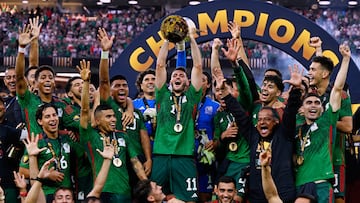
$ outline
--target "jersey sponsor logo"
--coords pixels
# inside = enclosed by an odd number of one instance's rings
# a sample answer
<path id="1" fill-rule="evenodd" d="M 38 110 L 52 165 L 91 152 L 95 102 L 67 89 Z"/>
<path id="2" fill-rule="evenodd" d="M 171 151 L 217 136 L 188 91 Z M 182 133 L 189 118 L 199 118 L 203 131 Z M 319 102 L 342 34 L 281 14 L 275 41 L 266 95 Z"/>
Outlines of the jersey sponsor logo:
<path id="1" fill-rule="evenodd" d="M 79 115 L 75 115 L 73 118 L 73 121 L 77 121 L 76 122 L 80 121 L 80 116 Z"/>
<path id="2" fill-rule="evenodd" d="M 58 117 L 62 117 L 63 114 L 63 110 L 61 108 L 57 108 Z"/>
<path id="3" fill-rule="evenodd" d="M 63 146 L 63 150 L 64 148 L 65 153 L 70 153 L 70 145 L 68 143 L 64 143 Z"/>
<path id="4" fill-rule="evenodd" d="M 330 106 L 329 102 L 327 103 L 326 103 L 325 107 L 325 111 L 328 110 L 329 106 Z"/>
<path id="5" fill-rule="evenodd" d="M 137 112 L 134 112 L 134 115 L 135 119 L 139 119 L 139 116 Z"/>
<path id="6" fill-rule="evenodd" d="M 187 98 L 185 94 L 182 98 L 181 104 L 182 103 L 186 103 L 187 102 Z"/>
<path id="7" fill-rule="evenodd" d="M 51 153 L 50 149 L 47 149 L 45 152 L 45 154 L 47 154 Z"/>
<path id="8" fill-rule="evenodd" d="M 211 106 L 206 106 L 205 109 L 205 114 L 210 115 L 214 114 L 213 113 L 213 107 Z"/>
<path id="9" fill-rule="evenodd" d="M 310 128 L 310 131 L 313 132 L 317 130 L 318 128 L 318 126 L 316 122 L 312 124 Z"/>
<path id="10" fill-rule="evenodd" d="M 23 164 L 24 163 L 28 163 L 29 159 L 28 155 L 24 155 L 22 159 Z"/>
<path id="11" fill-rule="evenodd" d="M 121 146 L 126 147 L 126 144 L 124 138 L 118 138 L 118 145 Z"/>

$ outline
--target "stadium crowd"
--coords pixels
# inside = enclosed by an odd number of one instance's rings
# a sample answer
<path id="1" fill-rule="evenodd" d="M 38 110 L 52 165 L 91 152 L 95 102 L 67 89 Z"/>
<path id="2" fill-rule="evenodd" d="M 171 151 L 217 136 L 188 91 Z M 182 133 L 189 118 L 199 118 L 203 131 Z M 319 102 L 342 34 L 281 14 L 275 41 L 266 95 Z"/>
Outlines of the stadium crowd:
<path id="1" fill-rule="evenodd" d="M 359 141 L 351 134 L 359 129 L 359 120 L 352 117 L 350 96 L 346 90 L 345 85 L 351 54 L 351 45 L 345 42 L 339 46 L 341 65 L 334 82 L 329 82 L 334 67 L 333 62 L 322 54 L 321 37 L 311 37 L 308 44 L 317 50 L 306 76 L 296 64 L 289 68 L 289 78 L 282 78 L 285 74 L 276 69 L 267 69 L 260 84 L 256 84 L 249 64 L 248 55 L 262 57 L 270 50 L 256 43 L 250 54 L 241 37 L 240 26 L 233 22 L 229 22 L 229 28 L 232 38 L 226 40 L 226 48 L 221 48 L 224 42 L 217 38 L 210 43 L 199 46 L 195 39 L 196 28 L 189 25 L 190 53 L 193 67 L 189 71 L 184 65 L 177 65 L 168 78 L 167 59 L 170 43 L 176 43 L 178 64 L 183 64 L 185 49 L 182 42 L 163 41 L 157 58 L 155 70 L 146 70 L 138 75 L 136 86 L 143 96 L 133 100 L 129 97 L 129 89 L 126 76 L 118 75 L 109 78 L 109 54 L 118 54 L 119 47 L 124 47 L 160 14 L 148 11 L 124 10 L 128 18 L 107 14 L 94 20 L 73 20 L 44 8 L 47 18 L 25 14 L 5 25 L 1 23 L 14 47 L 11 54 L 16 53 L 16 66 L 6 68 L 4 82 L 9 92 L 0 99 L 0 202 L 102 202 L 107 203 L 130 202 L 211 202 L 215 203 L 248 202 L 254 203 L 273 202 L 345 202 L 345 185 L 345 155 L 354 156 L 353 143 Z M 89 61 L 83 60 L 76 67 L 80 75 L 69 79 L 65 88 L 66 98 L 54 97 L 55 75 L 53 67 L 39 64 L 39 56 L 47 53 L 52 57 L 55 51 L 44 51 L 46 46 L 57 46 L 64 42 L 72 43 L 76 50 L 76 57 L 85 57 L 89 54 L 100 59 L 99 70 L 99 87 L 96 91 L 92 81 Z M 234 77 L 226 78 L 220 65 L 220 55 L 229 61 L 233 69 Z M 211 75 L 203 70 L 202 61 L 204 54 L 199 47 L 206 51 L 206 56 L 211 58 Z M 10 11 L 0 14 L 3 18 L 13 15 Z M 120 36 L 112 35 L 120 29 L 124 31 Z M 26 54 L 28 54 L 29 66 L 25 67 Z M 291 87 L 284 92 L 284 83 Z"/>
<path id="2" fill-rule="evenodd" d="M 40 42 L 40 57 L 51 57 L 55 56 L 79 58 L 98 58 L 100 55 L 100 49 L 91 36 L 96 35 L 96 30 L 100 25 L 108 30 L 110 34 L 115 35 L 115 41 L 111 54 L 116 58 L 126 47 L 135 38 L 149 25 L 155 22 L 166 14 L 158 7 L 144 8 L 130 7 L 126 9 L 110 10 L 105 9 L 92 12 L 89 14 L 85 13 L 62 13 L 55 8 L 39 8 L 33 9 L 7 10 L 3 8 L 0 14 L 0 28 L 2 31 L 0 34 L 0 56 L 13 56 L 17 47 L 16 41 L 17 37 L 17 27 L 26 23 L 28 19 L 34 16 L 40 16 L 44 24 L 42 32 L 39 38 Z M 356 57 L 360 57 L 360 12 L 355 9 L 344 10 L 324 9 L 318 9 L 302 10 L 294 9 L 294 11 L 312 20 L 321 26 L 339 42 L 348 44 L 352 52 Z M 272 58 L 276 57 L 275 50 L 271 47 L 255 41 L 248 41 L 244 44 L 247 48 L 247 53 L 250 58 Z M 201 44 L 201 50 L 204 57 L 209 57 L 210 50 L 208 43 Z"/>

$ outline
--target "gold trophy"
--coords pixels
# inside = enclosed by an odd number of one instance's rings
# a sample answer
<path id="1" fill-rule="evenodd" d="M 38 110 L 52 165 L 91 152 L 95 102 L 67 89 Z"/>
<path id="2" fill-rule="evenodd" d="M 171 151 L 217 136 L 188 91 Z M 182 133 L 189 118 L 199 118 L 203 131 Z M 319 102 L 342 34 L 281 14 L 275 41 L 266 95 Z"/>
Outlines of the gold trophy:
<path id="1" fill-rule="evenodd" d="M 181 17 L 182 16 L 174 15 L 170 15 L 163 20 L 161 25 L 160 30 L 164 38 L 168 40 L 173 43 L 177 43 L 184 40 L 187 36 L 189 29 L 186 20 Z"/>

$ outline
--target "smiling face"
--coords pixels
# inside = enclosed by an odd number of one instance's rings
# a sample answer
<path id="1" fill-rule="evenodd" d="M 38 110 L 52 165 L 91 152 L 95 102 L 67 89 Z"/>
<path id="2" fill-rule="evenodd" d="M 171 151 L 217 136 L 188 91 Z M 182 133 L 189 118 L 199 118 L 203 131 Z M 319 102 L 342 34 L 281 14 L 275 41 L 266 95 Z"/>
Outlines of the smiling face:
<path id="1" fill-rule="evenodd" d="M 320 98 L 319 98 L 315 96 L 310 96 L 306 98 L 305 98 L 303 102 L 303 106 L 304 116 L 308 124 L 312 123 L 313 122 L 317 119 L 319 118 L 323 111 L 323 109 Z"/>
<path id="2" fill-rule="evenodd" d="M 275 126 L 279 123 L 279 121 L 274 115 L 272 110 L 268 109 L 263 109 L 259 111 L 258 116 L 257 127 L 256 125 L 257 130 L 262 137 L 266 137 L 272 134 L 273 131 Z"/>
<path id="3" fill-rule="evenodd" d="M 100 113 L 96 113 L 95 116 L 95 120 L 96 124 L 101 132 L 108 133 L 112 132 L 116 130 L 116 119 L 114 111 L 112 109 L 109 109 L 105 110 L 101 110 Z"/>
<path id="4" fill-rule="evenodd" d="M 308 74 L 310 82 L 310 85 L 314 86 L 319 87 L 322 82 L 327 78 L 330 76 L 330 72 L 321 66 L 321 64 L 317 62 L 312 62 L 309 68 Z"/>
<path id="5" fill-rule="evenodd" d="M 262 102 L 266 105 L 270 104 L 276 101 L 277 101 L 278 97 L 280 96 L 281 92 L 276 85 L 276 84 L 270 81 L 265 80 L 262 85 L 261 88 L 260 98 L 261 102 Z"/>
<path id="6" fill-rule="evenodd" d="M 111 85 L 111 95 L 115 101 L 119 104 L 123 104 L 127 102 L 126 101 L 128 96 L 129 91 L 128 84 L 126 80 L 114 80 Z"/>
<path id="7" fill-rule="evenodd" d="M 40 126 L 42 126 L 44 132 L 48 135 L 54 134 L 58 132 L 59 117 L 58 117 L 56 109 L 53 107 L 47 107 L 42 111 L 42 115 L 41 119 L 38 119 L 37 122 L 38 122 Z"/>
<path id="8" fill-rule="evenodd" d="M 216 193 L 218 197 L 220 203 L 231 203 L 233 200 L 236 194 L 236 189 L 234 183 L 229 183 L 219 182 L 219 183 L 217 186 Z"/>
<path id="9" fill-rule="evenodd" d="M 170 83 L 172 87 L 173 92 L 178 93 L 182 93 L 186 88 L 188 84 L 188 79 L 186 73 L 182 70 L 174 70 L 172 73 Z"/>
<path id="10" fill-rule="evenodd" d="M 53 73 L 49 70 L 44 70 L 40 72 L 36 82 L 39 93 L 40 92 L 44 94 L 52 94 L 55 87 L 55 79 Z"/>
<path id="11" fill-rule="evenodd" d="M 140 85 L 141 89 L 144 93 L 145 94 L 153 95 L 155 91 L 155 75 L 151 74 L 146 74 L 143 79 L 141 84 Z"/>
<path id="12" fill-rule="evenodd" d="M 7 88 L 13 97 L 14 95 L 15 97 L 16 91 L 16 78 L 15 69 L 13 68 L 9 69 L 8 68 L 5 72 L 4 83 Z"/>

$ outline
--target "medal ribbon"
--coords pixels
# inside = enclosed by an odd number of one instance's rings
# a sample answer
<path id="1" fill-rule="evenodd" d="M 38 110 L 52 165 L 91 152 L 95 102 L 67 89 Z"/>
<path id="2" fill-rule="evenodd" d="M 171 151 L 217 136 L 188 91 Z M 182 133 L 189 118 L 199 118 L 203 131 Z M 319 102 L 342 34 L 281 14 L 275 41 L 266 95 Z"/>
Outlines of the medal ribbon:
<path id="1" fill-rule="evenodd" d="M 176 124 L 180 124 L 181 112 L 182 96 L 179 96 L 179 102 L 178 104 L 177 98 L 174 94 L 173 96 L 174 104 L 175 105 L 176 117 Z"/>
<path id="2" fill-rule="evenodd" d="M 59 171 L 61 170 L 60 163 L 60 157 L 62 157 L 62 148 L 61 141 L 59 137 L 59 135 L 57 139 L 57 140 L 59 144 L 60 148 L 60 154 L 59 158 L 56 154 L 52 144 L 49 141 L 49 139 L 45 133 L 44 134 L 44 138 L 46 139 L 44 139 L 53 157 L 54 159 L 55 157 L 56 162 L 54 164 L 56 169 Z"/>
<path id="3" fill-rule="evenodd" d="M 309 134 L 311 130 L 310 131 L 311 127 L 311 125 L 307 131 L 306 135 L 303 138 L 302 135 L 302 128 L 299 129 L 298 137 L 299 137 L 301 143 L 300 150 L 300 156 L 302 156 L 303 158 L 305 147 L 305 145 L 309 136 Z"/>

